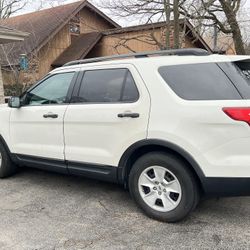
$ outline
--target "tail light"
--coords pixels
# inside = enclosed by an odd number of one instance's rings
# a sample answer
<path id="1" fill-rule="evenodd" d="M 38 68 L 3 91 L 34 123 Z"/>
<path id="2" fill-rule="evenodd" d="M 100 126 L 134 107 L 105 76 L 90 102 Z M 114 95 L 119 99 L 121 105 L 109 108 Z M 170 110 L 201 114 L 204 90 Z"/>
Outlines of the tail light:
<path id="1" fill-rule="evenodd" d="M 250 107 L 236 108 L 238 107 L 233 107 L 229 108 L 223 108 L 224 113 L 225 113 L 231 118 L 238 121 L 242 121 L 248 123 L 250 126 Z"/>

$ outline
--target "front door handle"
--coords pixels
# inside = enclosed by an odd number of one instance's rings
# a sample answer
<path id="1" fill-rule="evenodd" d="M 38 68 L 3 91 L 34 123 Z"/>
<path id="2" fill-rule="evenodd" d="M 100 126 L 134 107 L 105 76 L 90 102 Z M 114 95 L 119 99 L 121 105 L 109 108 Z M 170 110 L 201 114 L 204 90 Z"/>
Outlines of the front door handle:
<path id="1" fill-rule="evenodd" d="M 140 114 L 138 113 L 121 113 L 117 115 L 119 116 L 117 117 L 122 118 L 139 118 Z"/>
<path id="2" fill-rule="evenodd" d="M 52 118 L 54 119 L 58 118 L 58 114 L 48 113 L 49 114 L 44 114 L 43 117 L 46 118 Z"/>

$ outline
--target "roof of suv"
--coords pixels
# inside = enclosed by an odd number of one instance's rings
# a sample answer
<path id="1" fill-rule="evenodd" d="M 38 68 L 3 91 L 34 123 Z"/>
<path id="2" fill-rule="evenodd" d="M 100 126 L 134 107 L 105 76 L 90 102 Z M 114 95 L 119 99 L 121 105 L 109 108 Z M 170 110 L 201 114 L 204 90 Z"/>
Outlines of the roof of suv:
<path id="1" fill-rule="evenodd" d="M 138 53 L 134 53 L 122 55 L 117 55 L 102 57 L 92 58 L 83 60 L 79 60 L 67 63 L 62 67 L 54 70 L 53 73 L 60 71 L 68 71 L 77 68 L 83 68 L 83 66 L 89 67 L 89 65 L 94 66 L 99 66 L 123 64 L 132 64 L 141 65 L 150 64 L 153 66 L 173 65 L 190 64 L 202 63 L 223 62 L 248 61 L 250 62 L 250 56 L 229 56 L 225 55 L 211 54 L 206 50 L 193 48 L 187 49 L 166 50 L 158 51 L 154 51 Z"/>

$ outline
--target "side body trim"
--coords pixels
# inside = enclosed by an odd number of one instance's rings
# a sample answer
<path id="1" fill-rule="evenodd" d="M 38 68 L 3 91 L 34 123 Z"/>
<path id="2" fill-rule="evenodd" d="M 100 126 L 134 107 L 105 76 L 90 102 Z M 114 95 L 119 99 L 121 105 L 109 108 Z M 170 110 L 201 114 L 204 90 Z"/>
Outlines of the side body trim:
<path id="1" fill-rule="evenodd" d="M 67 166 L 64 160 L 50 159 L 39 157 L 31 156 L 27 155 L 23 155 L 17 154 L 16 157 L 18 161 L 18 165 L 41 169 L 44 170 L 62 173 L 64 174 L 68 174 Z"/>
<path id="2" fill-rule="evenodd" d="M 50 159 L 32 156 L 26 155 L 16 155 L 17 163 L 18 165 L 36 168 L 48 171 L 58 172 L 58 173 L 82 176 L 95 179 L 117 183 L 117 167 L 87 163 L 73 162 L 54 159 Z"/>
<path id="3" fill-rule="evenodd" d="M 105 165 L 100 165 L 87 163 L 71 162 L 67 162 L 69 174 L 73 175 L 82 176 L 89 178 L 116 183 L 117 183 L 117 172 L 118 168 L 116 167 Z"/>

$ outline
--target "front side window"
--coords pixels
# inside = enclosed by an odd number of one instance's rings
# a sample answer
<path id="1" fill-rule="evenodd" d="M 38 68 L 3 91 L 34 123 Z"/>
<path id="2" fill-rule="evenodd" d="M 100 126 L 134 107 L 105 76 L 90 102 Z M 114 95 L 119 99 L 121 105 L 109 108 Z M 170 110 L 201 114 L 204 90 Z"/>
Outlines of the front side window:
<path id="1" fill-rule="evenodd" d="M 159 72 L 162 77 L 165 81 L 177 95 L 184 99 L 189 100 L 237 100 L 242 98 L 231 80 L 216 63 L 204 63 L 202 64 L 192 64 L 182 65 L 166 66 L 160 67 Z"/>
<path id="2" fill-rule="evenodd" d="M 66 100 L 67 94 L 75 72 L 71 72 L 69 73 L 64 73 L 53 75 L 45 80 L 25 95 L 24 100 L 24 105 L 38 105 L 59 104 L 63 104 Z"/>
<path id="3" fill-rule="evenodd" d="M 99 70 L 87 71 L 84 74 L 81 85 L 77 102 L 100 103 L 105 103 L 128 102 L 132 102 L 137 100 L 139 96 L 138 91 L 132 76 L 128 69 L 107 69 L 103 70 Z"/>

